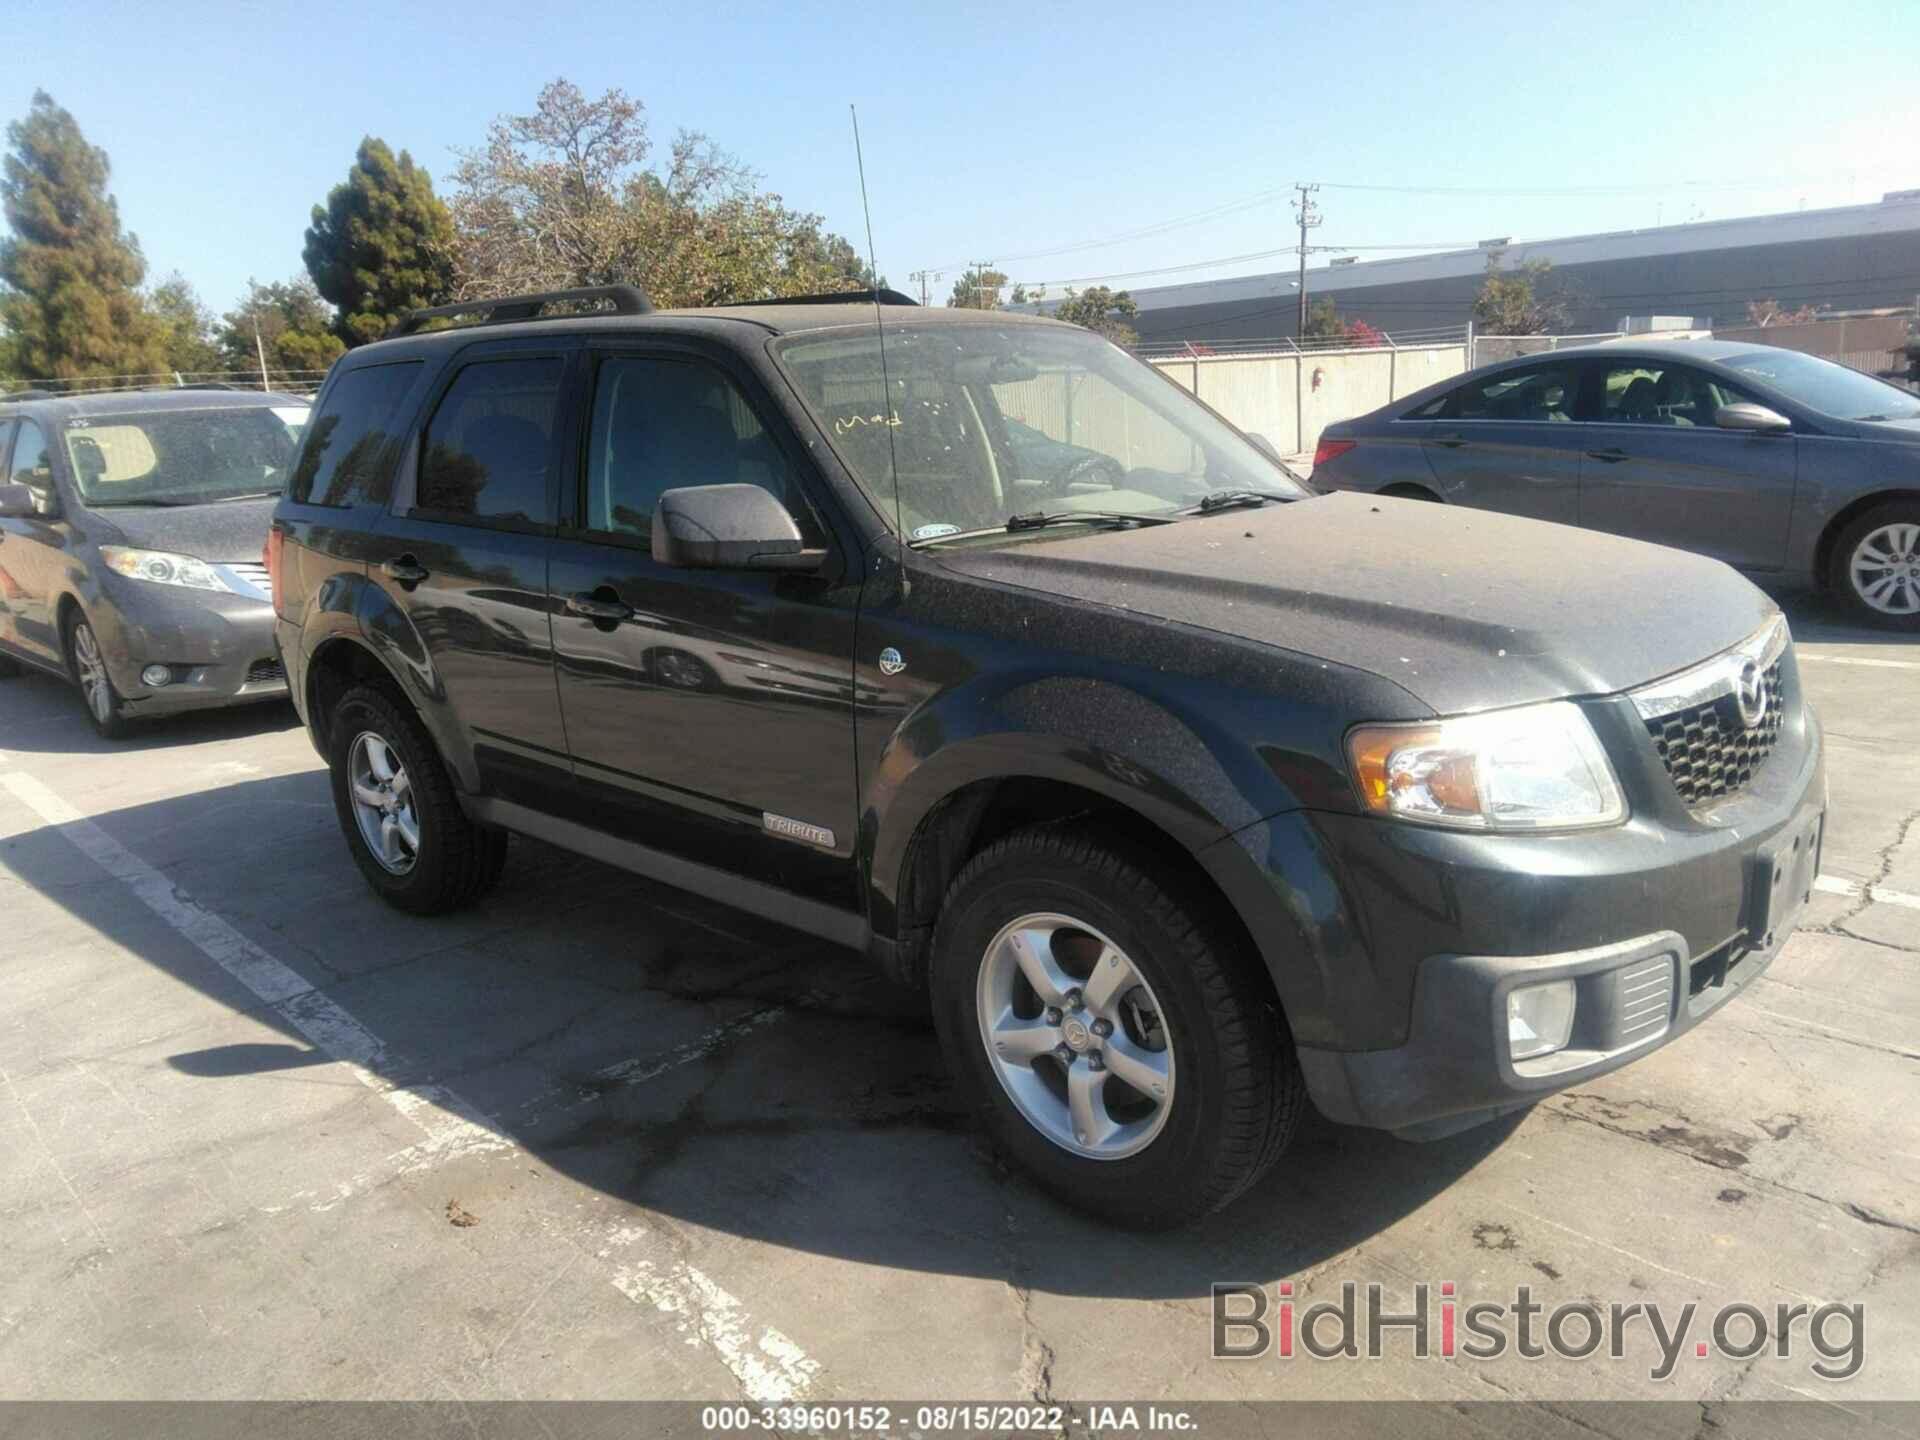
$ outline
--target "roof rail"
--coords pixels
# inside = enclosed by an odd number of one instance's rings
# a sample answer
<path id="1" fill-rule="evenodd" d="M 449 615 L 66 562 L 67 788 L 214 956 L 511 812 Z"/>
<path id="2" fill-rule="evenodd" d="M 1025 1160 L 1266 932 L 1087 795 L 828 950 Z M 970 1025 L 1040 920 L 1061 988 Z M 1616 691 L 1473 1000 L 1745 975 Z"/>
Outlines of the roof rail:
<path id="1" fill-rule="evenodd" d="M 891 288 L 866 288 L 839 292 L 777 297 L 765 299 L 727 302 L 721 308 L 798 305 L 854 304 L 871 304 L 917 306 L 917 302 L 907 295 Z"/>
<path id="2" fill-rule="evenodd" d="M 653 306 L 641 290 L 631 285 L 606 285 L 476 300 L 413 310 L 402 319 L 392 332 L 395 337 L 417 333 L 430 320 L 480 315 L 477 325 L 499 324 L 555 317 L 539 315 L 547 305 L 595 301 L 607 301 L 615 313 L 625 315 L 644 315 L 652 312 Z"/>
<path id="3" fill-rule="evenodd" d="M 40 388 L 31 388 L 10 392 L 0 392 L 0 403 L 58 398 L 54 392 Z"/>

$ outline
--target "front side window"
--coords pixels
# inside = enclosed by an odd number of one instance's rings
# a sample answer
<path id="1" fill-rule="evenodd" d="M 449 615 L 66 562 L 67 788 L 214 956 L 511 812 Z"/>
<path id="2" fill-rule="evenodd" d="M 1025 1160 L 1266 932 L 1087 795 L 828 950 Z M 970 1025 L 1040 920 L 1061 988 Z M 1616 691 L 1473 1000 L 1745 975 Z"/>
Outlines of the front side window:
<path id="1" fill-rule="evenodd" d="M 606 358 L 598 368 L 589 440 L 585 529 L 647 540 L 659 495 L 670 488 L 750 482 L 770 491 L 793 514 L 809 544 L 817 543 L 817 529 L 791 467 L 739 390 L 722 373 L 698 361 L 628 356 Z"/>
<path id="2" fill-rule="evenodd" d="M 19 424 L 8 468 L 10 482 L 26 486 L 33 491 L 35 509 L 42 514 L 50 514 L 54 508 L 54 489 L 45 431 L 33 420 L 22 420 Z"/>
<path id="3" fill-rule="evenodd" d="M 1558 363 L 1524 369 L 1503 371 L 1463 386 L 1450 393 L 1437 411 L 1437 419 L 1565 423 L 1573 418 L 1578 379 L 1578 367 L 1571 363 Z"/>
<path id="4" fill-rule="evenodd" d="M 1603 369 L 1596 418 L 1609 423 L 1652 425 L 1673 428 L 1709 428 L 1717 425 L 1717 412 L 1721 406 L 1750 400 L 1750 396 L 1694 367 L 1645 361 L 1626 361 L 1609 364 Z"/>
<path id="5" fill-rule="evenodd" d="M 228 406 L 82 416 L 65 422 L 64 441 L 69 465 L 82 498 L 91 507 L 181 506 L 274 495 L 282 492 L 295 459 L 296 439 L 287 423 L 266 406 Z M 16 470 L 21 447 L 16 445 Z"/>
<path id="6" fill-rule="evenodd" d="M 1002 525 L 1013 515 L 1070 510 L 1168 516 L 1216 490 L 1250 490 L 1292 499 L 1309 493 L 1296 479 L 1179 388 L 1104 340 L 1079 329 L 1025 324 L 888 325 L 882 343 L 872 330 L 793 336 L 776 346 L 777 359 L 843 461 L 889 525 L 897 522 L 906 539 L 923 541 Z"/>
<path id="7" fill-rule="evenodd" d="M 424 366 L 416 361 L 354 368 L 336 374 L 324 396 L 319 414 L 304 428 L 304 440 L 289 488 L 289 497 L 296 502 L 342 508 L 364 502 L 384 504 L 388 499 L 405 414 L 404 405 Z M 293 428 L 296 423 L 281 409 L 275 410 Z"/>
<path id="8" fill-rule="evenodd" d="M 464 367 L 447 390 L 425 431 L 415 508 L 450 520 L 535 525 L 552 524 L 553 510 L 549 480 L 564 362 L 559 356 L 477 362 Z"/>

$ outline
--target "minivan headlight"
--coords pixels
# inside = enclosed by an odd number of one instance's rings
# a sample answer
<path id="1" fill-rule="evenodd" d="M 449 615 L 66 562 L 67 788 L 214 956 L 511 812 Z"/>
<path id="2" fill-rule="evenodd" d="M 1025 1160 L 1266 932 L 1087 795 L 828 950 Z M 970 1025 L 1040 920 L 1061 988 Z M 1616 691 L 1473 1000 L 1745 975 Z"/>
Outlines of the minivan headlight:
<path id="1" fill-rule="evenodd" d="M 1606 826 L 1621 822 L 1627 813 L 1624 799 L 1609 763 L 1584 714 L 1571 702 L 1556 702 L 1437 721 L 1356 727 L 1348 736 L 1349 763 L 1369 812 L 1430 824 L 1484 830 L 1520 830 Z"/>
<path id="2" fill-rule="evenodd" d="M 232 590 L 214 568 L 202 560 L 191 556 L 114 546 L 101 546 L 99 552 L 105 564 L 118 574 L 134 579 L 201 590 L 226 592 Z"/>

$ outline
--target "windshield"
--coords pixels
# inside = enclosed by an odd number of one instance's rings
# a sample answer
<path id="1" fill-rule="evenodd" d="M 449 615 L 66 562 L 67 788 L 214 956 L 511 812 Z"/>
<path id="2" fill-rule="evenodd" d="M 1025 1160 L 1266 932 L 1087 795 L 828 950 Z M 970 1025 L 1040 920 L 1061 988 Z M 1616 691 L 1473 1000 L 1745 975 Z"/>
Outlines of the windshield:
<path id="1" fill-rule="evenodd" d="M 887 325 L 884 361 L 893 396 L 884 399 L 879 340 L 873 331 L 794 337 L 776 346 L 776 355 L 852 472 L 890 525 L 895 521 L 894 468 L 897 464 L 899 525 L 910 542 L 1003 526 L 1011 516 L 1081 511 L 1143 516 L 1166 515 L 1192 506 L 1209 493 L 1235 489 L 1294 499 L 1310 493 L 1289 473 L 1155 371 L 1088 331 L 1040 325 Z"/>
<path id="2" fill-rule="evenodd" d="M 84 502 L 93 507 L 196 504 L 279 493 L 294 455 L 296 434 L 308 414 L 304 407 L 284 406 L 127 412 L 68 420 L 64 436 L 69 463 Z"/>
<path id="3" fill-rule="evenodd" d="M 1920 400 L 1904 391 L 1851 368 L 1794 351 L 1774 347 L 1735 355 L 1720 362 L 1727 367 L 1766 384 L 1790 398 L 1822 414 L 1848 420 L 1883 420 L 1920 418 Z"/>

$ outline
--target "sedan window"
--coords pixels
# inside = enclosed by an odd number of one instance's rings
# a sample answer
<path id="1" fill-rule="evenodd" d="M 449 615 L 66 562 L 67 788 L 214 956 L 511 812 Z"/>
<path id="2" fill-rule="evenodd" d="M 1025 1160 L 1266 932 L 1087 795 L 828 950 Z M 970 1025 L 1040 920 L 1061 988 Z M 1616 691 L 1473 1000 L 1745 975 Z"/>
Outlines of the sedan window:
<path id="1" fill-rule="evenodd" d="M 1437 418 L 1456 420 L 1478 420 L 1536 422 L 1570 422 L 1577 388 L 1577 366 L 1571 363 L 1557 363 L 1527 369 L 1502 371 L 1452 391 L 1437 414 Z"/>
<path id="2" fill-rule="evenodd" d="M 1609 423 L 1652 425 L 1687 428 L 1711 428 L 1717 424 L 1717 412 L 1722 406 L 1749 401 L 1752 397 L 1702 371 L 1686 366 L 1631 360 L 1607 365 L 1600 392 L 1598 420 Z"/>

